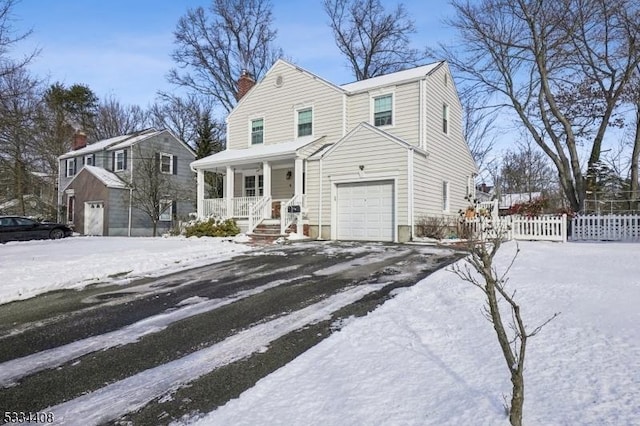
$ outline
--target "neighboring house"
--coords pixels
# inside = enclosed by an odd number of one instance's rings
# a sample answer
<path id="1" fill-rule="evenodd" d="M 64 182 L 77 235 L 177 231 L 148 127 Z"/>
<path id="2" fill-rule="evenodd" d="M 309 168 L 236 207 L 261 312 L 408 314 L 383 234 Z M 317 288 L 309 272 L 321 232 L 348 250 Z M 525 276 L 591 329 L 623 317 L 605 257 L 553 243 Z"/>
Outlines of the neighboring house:
<path id="1" fill-rule="evenodd" d="M 40 219 L 52 220 L 56 219 L 56 200 L 55 177 L 43 172 L 31 172 L 26 175 L 26 180 L 23 184 L 27 193 L 21 198 L 12 198 L 0 197 L 0 215 L 23 215 L 33 217 Z M 13 192 L 8 183 L 4 182 L 0 178 L 0 187 L 2 187 L 1 194 L 10 194 Z"/>
<path id="2" fill-rule="evenodd" d="M 440 62 L 340 86 L 336 85 L 284 60 L 278 60 L 260 81 L 247 91 L 247 74 L 242 75 L 238 85 L 241 98 L 227 118 L 227 150 L 193 162 L 191 166 L 198 176 L 198 217 L 216 216 L 237 218 L 243 229 L 250 231 L 264 219 L 280 217 L 283 229 L 294 220 L 305 228 L 311 238 L 386 241 L 409 241 L 414 236 L 417 217 L 431 215 L 455 215 L 467 206 L 465 195 L 473 193 L 476 168 L 462 133 L 462 109 L 447 62 Z M 204 171 L 225 174 L 224 199 L 204 199 Z M 295 215 L 299 205 L 301 213 Z"/>
<path id="3" fill-rule="evenodd" d="M 510 208 L 517 204 L 527 203 L 537 199 L 542 198 L 542 192 L 525 192 L 523 193 L 514 193 L 502 194 L 499 199 L 499 208 L 500 212 L 504 213 L 508 212 Z"/>
<path id="4" fill-rule="evenodd" d="M 58 203 L 64 216 L 61 220 L 73 224 L 76 231 L 86 235 L 132 236 L 150 236 L 153 231 L 153 221 L 147 213 L 149 204 L 140 200 L 140 194 L 146 199 L 155 200 L 158 207 L 159 220 L 157 226 L 158 233 L 167 232 L 180 219 L 186 219 L 195 209 L 195 176 L 188 166 L 195 158 L 195 152 L 168 130 L 147 129 L 139 132 L 103 140 L 87 145 L 85 135 L 81 133 L 75 135 L 73 150 L 59 157 L 59 182 Z M 156 188 L 150 188 L 149 182 L 157 182 Z"/>

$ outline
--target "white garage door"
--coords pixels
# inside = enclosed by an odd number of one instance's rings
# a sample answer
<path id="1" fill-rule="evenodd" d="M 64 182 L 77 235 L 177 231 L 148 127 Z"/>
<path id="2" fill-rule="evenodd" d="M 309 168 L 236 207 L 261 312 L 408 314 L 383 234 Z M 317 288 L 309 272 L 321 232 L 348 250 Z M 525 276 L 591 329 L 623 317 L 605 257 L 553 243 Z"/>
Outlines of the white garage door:
<path id="1" fill-rule="evenodd" d="M 374 181 L 343 184 L 337 185 L 337 238 L 347 240 L 390 241 L 394 241 L 394 188 L 393 181 Z"/>
<path id="2" fill-rule="evenodd" d="M 104 204 L 101 202 L 85 202 L 84 213 L 84 235 L 93 235 L 102 236 L 103 234 L 104 208 Z"/>

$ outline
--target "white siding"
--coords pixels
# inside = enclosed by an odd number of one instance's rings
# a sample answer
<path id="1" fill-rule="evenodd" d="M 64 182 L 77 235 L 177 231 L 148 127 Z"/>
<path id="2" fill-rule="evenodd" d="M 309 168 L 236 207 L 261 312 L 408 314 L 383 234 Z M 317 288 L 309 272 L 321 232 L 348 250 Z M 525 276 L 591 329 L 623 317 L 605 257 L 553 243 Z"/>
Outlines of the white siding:
<path id="1" fill-rule="evenodd" d="M 416 217 L 423 214 L 434 215 L 443 214 L 442 207 L 442 181 L 448 181 L 450 190 L 450 203 L 449 214 L 456 214 L 460 209 L 464 209 L 469 204 L 464 198 L 466 194 L 467 178 L 475 172 L 475 166 L 462 133 L 462 110 L 455 87 L 446 64 L 440 67 L 427 77 L 425 99 L 426 123 L 426 149 L 429 154 L 427 162 L 426 186 L 423 194 L 416 183 Z M 449 134 L 442 133 L 442 108 L 445 103 L 449 106 Z M 445 84 L 445 73 L 449 84 Z"/>
<path id="2" fill-rule="evenodd" d="M 293 141 L 297 138 L 296 119 L 296 111 L 302 108 L 313 107 L 313 136 L 318 137 L 325 136 L 334 142 L 342 136 L 342 93 L 337 89 L 301 70 L 283 62 L 278 62 L 267 74 L 238 105 L 228 117 L 228 132 L 229 138 L 227 142 L 229 149 L 243 149 L 249 147 L 250 119 L 264 118 L 264 145 Z M 282 85 L 277 87 L 276 82 L 277 77 L 282 77 Z"/>
<path id="3" fill-rule="evenodd" d="M 344 140 L 322 160 L 323 178 L 322 221 L 323 225 L 329 225 L 331 221 L 331 186 L 336 180 L 345 179 L 356 181 L 369 179 L 378 176 L 381 181 L 391 176 L 396 177 L 397 209 L 398 225 L 407 225 L 407 177 L 406 173 L 407 161 L 407 148 L 380 135 L 366 128 L 360 128 Z M 313 197 L 309 200 L 310 212 L 310 219 L 317 219 L 317 200 Z M 310 162 L 310 177 L 319 175 L 315 162 Z M 360 171 L 361 164 L 365 168 Z M 312 187 L 310 183 L 309 187 L 310 191 Z"/>

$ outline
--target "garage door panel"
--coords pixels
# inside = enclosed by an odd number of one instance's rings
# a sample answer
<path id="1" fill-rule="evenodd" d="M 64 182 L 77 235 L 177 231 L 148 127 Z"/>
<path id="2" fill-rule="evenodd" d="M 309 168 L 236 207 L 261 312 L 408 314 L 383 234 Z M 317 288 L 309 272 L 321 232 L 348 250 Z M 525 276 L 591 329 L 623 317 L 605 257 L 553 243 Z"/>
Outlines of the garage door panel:
<path id="1" fill-rule="evenodd" d="M 337 185 L 337 238 L 355 240 L 393 241 L 394 237 L 394 186 L 393 181 L 374 181 L 343 184 Z"/>

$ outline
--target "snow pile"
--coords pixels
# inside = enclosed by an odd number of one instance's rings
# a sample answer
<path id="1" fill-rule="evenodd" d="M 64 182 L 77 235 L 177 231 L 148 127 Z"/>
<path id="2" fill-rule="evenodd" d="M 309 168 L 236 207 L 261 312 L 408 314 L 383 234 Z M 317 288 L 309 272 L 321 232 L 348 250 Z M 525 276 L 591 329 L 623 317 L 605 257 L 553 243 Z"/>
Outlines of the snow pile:
<path id="1" fill-rule="evenodd" d="M 191 268 L 228 259 L 235 255 L 251 249 L 251 247 L 233 242 L 231 238 L 188 238 L 180 237 L 158 238 L 98 237 L 74 237 L 60 240 L 45 240 L 22 242 L 10 242 L 0 246 L 0 269 L 2 285 L 0 285 L 0 303 L 27 298 L 49 291 L 66 288 L 80 288 L 92 283 L 105 282 L 128 281 L 133 278 L 143 276 L 157 276 L 183 269 Z"/>
<path id="2" fill-rule="evenodd" d="M 199 425 L 355 425 L 368 424 L 439 425 L 507 425 L 502 396 L 510 393 L 508 374 L 491 326 L 482 316 L 483 294 L 448 271 L 441 270 L 403 292 L 366 317 L 351 321 L 340 331 L 259 382 L 251 389 L 199 421 L 192 419 Z M 528 425 L 576 425 L 633 424 L 640 418 L 640 320 L 640 275 L 637 267 L 640 245 L 617 243 L 568 243 L 520 242 L 522 251 L 510 275 L 527 324 L 531 328 L 558 312 L 562 313 L 530 341 L 527 356 L 525 414 L 524 423 Z M 515 243 L 508 243 L 498 255 L 498 265 L 506 266 L 515 250 Z"/>

